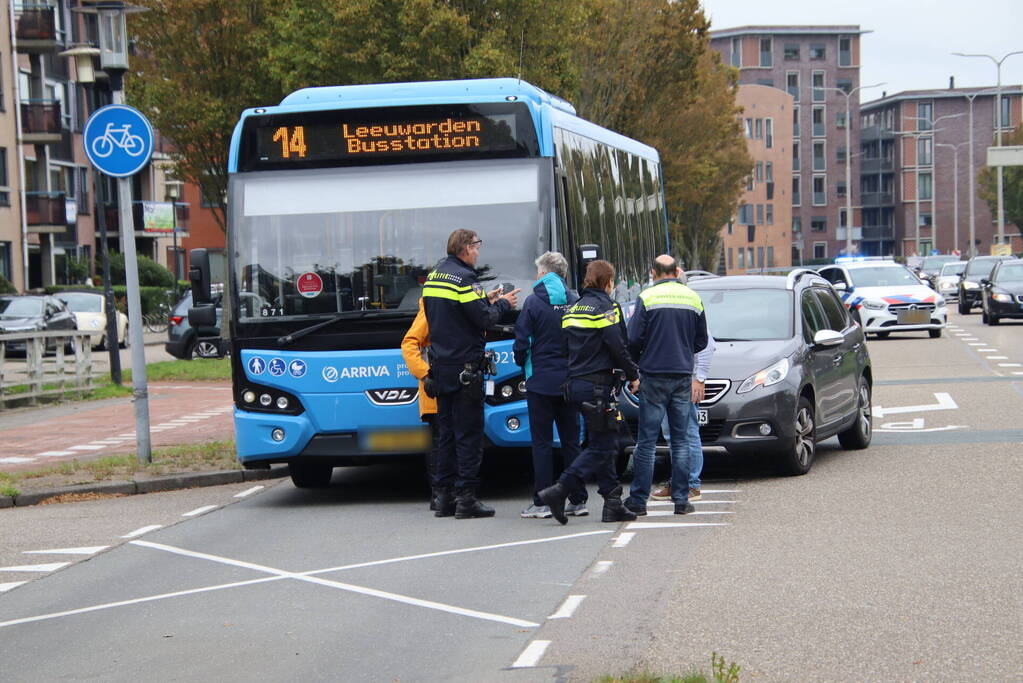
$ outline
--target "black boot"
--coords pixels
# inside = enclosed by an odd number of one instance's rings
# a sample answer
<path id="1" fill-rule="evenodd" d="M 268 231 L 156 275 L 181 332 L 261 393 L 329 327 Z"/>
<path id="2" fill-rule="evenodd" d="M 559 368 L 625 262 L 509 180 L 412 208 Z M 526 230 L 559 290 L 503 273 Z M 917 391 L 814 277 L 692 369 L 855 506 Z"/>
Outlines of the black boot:
<path id="1" fill-rule="evenodd" d="M 637 515 L 623 505 L 621 498 L 622 492 L 621 485 L 604 496 L 604 504 L 602 512 L 602 522 L 610 522 L 633 521 L 637 519 Z"/>
<path id="2" fill-rule="evenodd" d="M 464 519 L 490 517 L 494 516 L 495 512 L 493 508 L 488 506 L 477 499 L 474 489 L 459 489 L 457 499 L 457 505 L 454 513 L 455 519 Z"/>
<path id="3" fill-rule="evenodd" d="M 441 489 L 438 487 L 433 487 L 431 490 L 431 494 L 429 506 L 429 510 L 434 511 L 438 510 L 438 500 L 441 494 Z"/>
<path id="4" fill-rule="evenodd" d="M 553 485 L 538 492 L 537 494 L 541 501 L 548 506 L 553 516 L 559 523 L 563 525 L 567 524 L 567 517 L 565 513 L 565 506 L 568 492 L 561 482 L 558 482 Z"/>
<path id="5" fill-rule="evenodd" d="M 453 489 L 445 487 L 435 488 L 436 494 L 434 501 L 436 508 L 434 513 L 436 517 L 449 517 L 454 515 L 456 511 L 456 502 Z"/>

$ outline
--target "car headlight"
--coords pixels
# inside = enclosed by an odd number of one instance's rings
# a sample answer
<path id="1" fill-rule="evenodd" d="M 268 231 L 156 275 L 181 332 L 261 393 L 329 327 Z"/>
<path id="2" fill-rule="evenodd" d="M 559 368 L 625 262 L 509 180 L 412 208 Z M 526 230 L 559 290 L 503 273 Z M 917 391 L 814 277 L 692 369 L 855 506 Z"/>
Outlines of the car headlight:
<path id="1" fill-rule="evenodd" d="M 1006 303 L 1012 303 L 1012 296 L 1008 294 L 1000 293 L 994 293 L 992 296 L 995 301 Z"/>
<path id="2" fill-rule="evenodd" d="M 786 376 L 790 368 L 789 360 L 785 358 L 758 372 L 746 379 L 737 390 L 737 393 L 745 393 L 753 390 L 758 386 L 762 386 L 767 387 L 782 381 Z"/>
<path id="3" fill-rule="evenodd" d="M 887 303 L 880 301 L 868 300 L 864 300 L 862 304 L 865 308 L 873 310 L 882 310 L 887 308 Z"/>
<path id="4" fill-rule="evenodd" d="M 944 297 L 938 295 L 935 302 L 936 307 L 940 308 L 945 306 L 946 304 Z"/>
<path id="5" fill-rule="evenodd" d="M 963 282 L 964 288 L 969 289 L 979 289 L 979 284 L 972 281 L 964 280 Z"/>

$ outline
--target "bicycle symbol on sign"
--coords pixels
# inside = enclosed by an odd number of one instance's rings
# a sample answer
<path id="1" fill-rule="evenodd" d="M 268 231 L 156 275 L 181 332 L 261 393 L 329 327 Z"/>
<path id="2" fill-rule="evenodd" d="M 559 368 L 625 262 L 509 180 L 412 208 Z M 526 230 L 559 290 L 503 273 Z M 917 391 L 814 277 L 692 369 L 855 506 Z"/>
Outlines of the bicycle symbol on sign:
<path id="1" fill-rule="evenodd" d="M 107 123 L 103 136 L 96 138 L 92 143 L 92 151 L 97 158 L 106 158 L 113 152 L 115 146 L 121 148 L 129 155 L 133 157 L 141 156 L 146 145 L 140 136 L 130 134 L 131 124 L 125 124 L 119 128 L 113 123 Z"/>

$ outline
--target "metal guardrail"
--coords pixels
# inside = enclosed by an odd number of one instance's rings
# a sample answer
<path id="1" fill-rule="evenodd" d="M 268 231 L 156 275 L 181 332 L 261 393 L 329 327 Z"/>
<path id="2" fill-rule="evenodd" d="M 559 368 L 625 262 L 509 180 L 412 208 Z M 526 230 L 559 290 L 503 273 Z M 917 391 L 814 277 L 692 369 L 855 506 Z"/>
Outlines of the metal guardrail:
<path id="1" fill-rule="evenodd" d="M 83 395 L 92 389 L 94 377 L 90 333 L 81 331 L 0 334 L 0 411 L 11 401 L 28 400 L 31 405 L 35 405 L 40 397 L 73 394 Z M 72 347 L 70 353 L 65 350 L 66 346 Z"/>

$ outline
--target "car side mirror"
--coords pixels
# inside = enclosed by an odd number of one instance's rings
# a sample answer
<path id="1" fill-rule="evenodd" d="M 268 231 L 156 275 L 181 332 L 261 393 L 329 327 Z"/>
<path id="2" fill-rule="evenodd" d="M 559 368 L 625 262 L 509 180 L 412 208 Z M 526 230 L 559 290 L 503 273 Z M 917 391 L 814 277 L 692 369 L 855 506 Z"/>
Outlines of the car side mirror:
<path id="1" fill-rule="evenodd" d="M 837 282 L 833 284 L 833 288 L 838 291 L 847 291 L 848 287 L 845 282 Z"/>
<path id="2" fill-rule="evenodd" d="M 987 278 L 981 278 L 979 282 L 981 286 L 986 286 L 984 287 L 991 285 L 991 281 Z"/>
<path id="3" fill-rule="evenodd" d="M 203 304 L 201 305 L 189 308 L 188 313 L 188 318 L 190 326 L 195 329 L 216 327 L 216 310 L 214 304 Z"/>
<path id="4" fill-rule="evenodd" d="M 844 340 L 844 334 L 829 329 L 827 330 L 820 330 L 814 334 L 814 343 L 816 346 L 829 347 L 840 345 Z"/>

